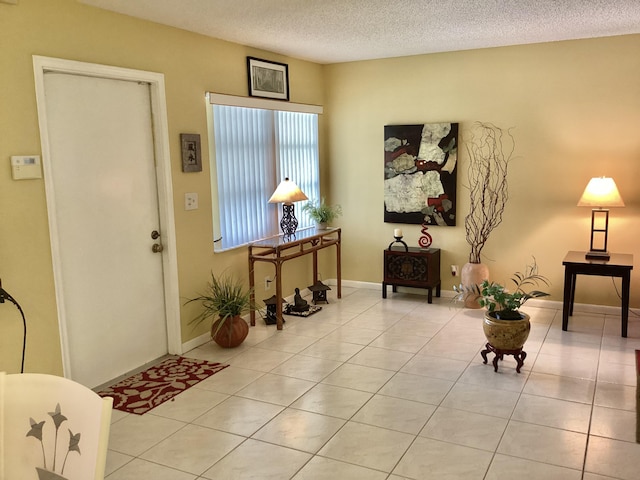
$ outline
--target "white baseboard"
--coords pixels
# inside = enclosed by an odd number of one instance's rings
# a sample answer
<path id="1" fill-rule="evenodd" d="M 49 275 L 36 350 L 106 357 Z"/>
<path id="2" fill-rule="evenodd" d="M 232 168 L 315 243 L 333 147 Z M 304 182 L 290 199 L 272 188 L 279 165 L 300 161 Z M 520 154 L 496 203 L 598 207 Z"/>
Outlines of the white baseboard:
<path id="1" fill-rule="evenodd" d="M 576 312 L 598 314 L 608 314 L 615 315 L 620 314 L 620 306 L 614 306 L 574 303 L 574 315 Z M 382 297 L 382 283 L 366 282 L 350 280 L 343 280 L 341 286 L 362 289 L 379 290 Z M 561 311 L 563 307 L 563 301 L 552 300 L 532 299 L 526 304 L 534 307 L 555 309 Z M 182 352 L 186 352 L 206 343 L 210 340 L 210 333 L 205 333 L 182 344 Z M 404 287 L 398 287 L 399 293 L 408 293 L 427 296 L 427 289 Z M 457 293 L 449 290 L 441 290 L 441 298 L 453 298 Z M 323 281 L 326 285 L 333 286 L 337 285 L 336 279 L 328 279 Z M 301 290 L 301 295 L 305 296 L 311 293 L 307 288 Z M 292 302 L 294 295 L 286 296 L 284 301 Z"/>

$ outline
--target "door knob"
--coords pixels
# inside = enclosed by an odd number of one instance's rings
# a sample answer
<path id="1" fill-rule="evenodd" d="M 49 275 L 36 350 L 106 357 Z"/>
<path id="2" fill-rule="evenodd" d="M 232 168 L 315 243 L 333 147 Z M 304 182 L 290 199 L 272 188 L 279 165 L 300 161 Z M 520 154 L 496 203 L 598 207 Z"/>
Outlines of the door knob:
<path id="1" fill-rule="evenodd" d="M 162 252 L 164 248 L 163 245 L 159 244 L 155 243 L 157 244 L 153 244 L 152 249 L 152 250 L 154 253 L 158 253 Z"/>
<path id="2" fill-rule="evenodd" d="M 156 230 L 153 230 L 151 233 L 151 238 L 155 240 L 156 239 L 160 237 L 160 233 Z"/>

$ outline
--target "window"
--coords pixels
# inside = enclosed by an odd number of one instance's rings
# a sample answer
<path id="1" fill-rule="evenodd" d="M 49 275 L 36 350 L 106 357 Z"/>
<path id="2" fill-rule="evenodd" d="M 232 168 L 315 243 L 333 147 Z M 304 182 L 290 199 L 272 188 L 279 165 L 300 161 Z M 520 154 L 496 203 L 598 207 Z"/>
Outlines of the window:
<path id="1" fill-rule="evenodd" d="M 214 154 L 211 159 L 212 187 L 214 194 L 214 251 L 221 251 L 240 246 L 262 238 L 278 234 L 282 206 L 278 204 L 268 204 L 268 200 L 280 182 L 287 177 L 296 183 L 311 201 L 319 198 L 318 113 L 282 110 L 232 105 L 226 100 L 233 97 L 209 94 L 212 108 Z M 296 217 L 299 222 L 298 229 L 312 226 L 313 222 L 301 211 L 301 202 L 296 205 Z M 297 104 L 268 101 L 268 105 L 285 106 L 289 108 Z M 246 99 L 248 104 L 256 103 L 261 107 L 265 101 L 248 101 L 254 99 Z"/>

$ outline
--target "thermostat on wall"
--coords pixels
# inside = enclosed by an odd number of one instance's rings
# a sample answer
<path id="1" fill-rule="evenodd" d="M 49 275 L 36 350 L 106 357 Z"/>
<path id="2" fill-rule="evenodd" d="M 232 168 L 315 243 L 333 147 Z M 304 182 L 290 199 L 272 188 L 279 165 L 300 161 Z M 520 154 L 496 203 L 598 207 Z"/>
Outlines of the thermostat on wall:
<path id="1" fill-rule="evenodd" d="M 40 156 L 34 155 L 30 156 L 11 156 L 12 176 L 14 180 L 42 178 Z"/>

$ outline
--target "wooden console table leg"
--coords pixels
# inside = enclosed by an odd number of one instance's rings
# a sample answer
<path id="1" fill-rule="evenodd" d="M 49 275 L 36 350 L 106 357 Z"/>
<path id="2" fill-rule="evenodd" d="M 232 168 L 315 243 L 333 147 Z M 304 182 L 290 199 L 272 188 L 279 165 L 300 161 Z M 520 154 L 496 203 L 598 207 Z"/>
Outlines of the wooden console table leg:
<path id="1" fill-rule="evenodd" d="M 338 241 L 336 244 L 336 253 L 337 259 L 336 257 L 337 280 L 337 298 L 341 298 L 341 259 L 341 230 L 338 233 Z"/>
<path id="2" fill-rule="evenodd" d="M 250 254 L 249 256 L 249 277 L 250 299 L 250 305 L 255 305 L 255 292 L 254 285 L 255 287 L 254 270 L 255 263 L 252 259 Z M 250 325 L 255 327 L 256 317 L 255 310 L 252 308 L 250 311 Z"/>
<path id="3" fill-rule="evenodd" d="M 277 330 L 283 330 L 283 318 L 282 299 L 283 301 L 282 292 L 282 278 L 281 274 L 282 266 L 280 262 L 275 262 L 276 276 L 276 318 Z"/>
<path id="4" fill-rule="evenodd" d="M 313 264 L 313 282 L 314 286 L 315 284 L 318 280 L 318 272 L 317 255 L 317 251 L 312 252 Z"/>

